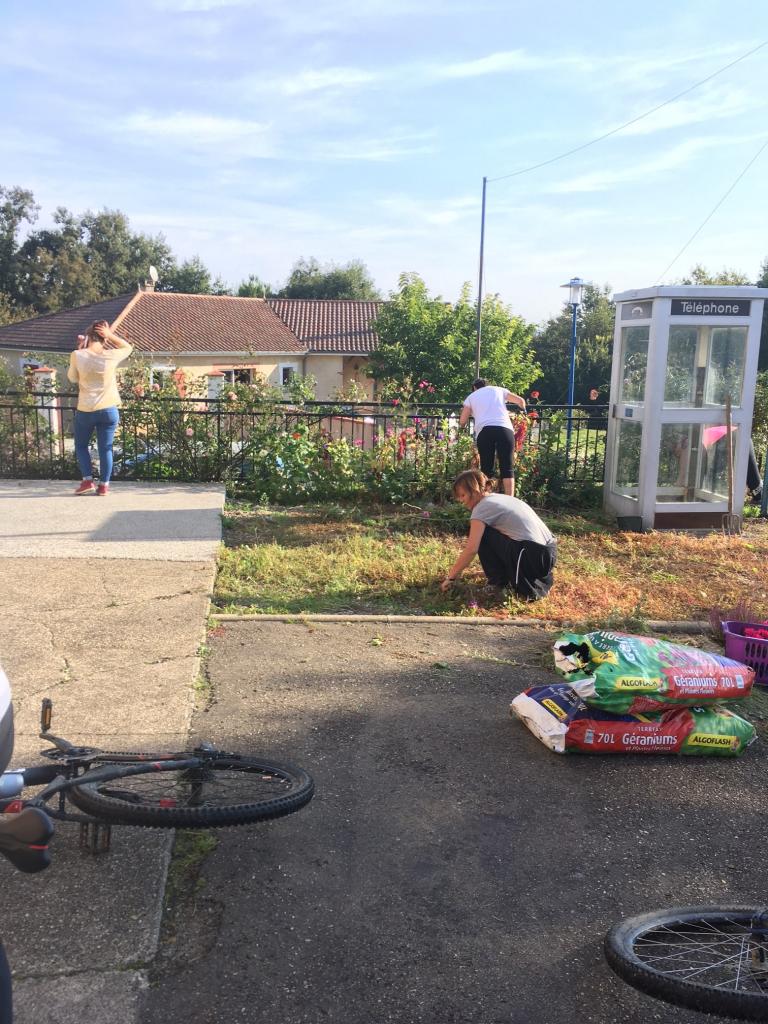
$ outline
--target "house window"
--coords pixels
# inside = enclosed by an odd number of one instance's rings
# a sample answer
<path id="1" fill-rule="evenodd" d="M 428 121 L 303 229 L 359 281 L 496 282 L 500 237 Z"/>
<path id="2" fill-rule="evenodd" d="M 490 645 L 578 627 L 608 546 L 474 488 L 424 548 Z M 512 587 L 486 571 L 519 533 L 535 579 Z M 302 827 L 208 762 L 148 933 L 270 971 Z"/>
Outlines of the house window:
<path id="1" fill-rule="evenodd" d="M 150 370 L 150 385 L 156 383 L 161 387 L 175 370 L 176 368 L 171 365 L 153 365 Z"/>
<path id="2" fill-rule="evenodd" d="M 293 377 L 294 377 L 297 371 L 295 365 L 291 364 L 280 364 L 279 369 L 279 376 L 280 386 L 285 387 L 289 386 Z"/>
<path id="3" fill-rule="evenodd" d="M 249 368 L 242 368 L 233 370 L 233 383 L 250 384 L 252 383 L 252 370 Z"/>

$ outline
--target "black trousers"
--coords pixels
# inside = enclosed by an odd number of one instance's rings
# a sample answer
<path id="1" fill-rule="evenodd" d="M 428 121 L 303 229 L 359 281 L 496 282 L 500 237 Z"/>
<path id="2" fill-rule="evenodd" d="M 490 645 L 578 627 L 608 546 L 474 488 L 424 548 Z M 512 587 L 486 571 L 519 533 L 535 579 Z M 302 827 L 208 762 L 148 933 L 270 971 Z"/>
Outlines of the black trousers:
<path id="1" fill-rule="evenodd" d="M 476 439 L 476 443 L 480 457 L 481 471 L 488 477 L 496 476 L 494 471 L 496 455 L 498 456 L 500 475 L 501 479 L 511 479 L 513 475 L 513 464 L 515 445 L 515 435 L 512 429 L 499 426 L 485 426 L 479 433 Z"/>
<path id="2" fill-rule="evenodd" d="M 478 554 L 484 572 L 490 583 L 499 586 L 512 588 L 517 596 L 532 601 L 545 597 L 554 583 L 553 570 L 556 563 L 556 542 L 544 545 L 528 541 L 515 541 L 492 527 L 486 526 L 481 539 Z"/>

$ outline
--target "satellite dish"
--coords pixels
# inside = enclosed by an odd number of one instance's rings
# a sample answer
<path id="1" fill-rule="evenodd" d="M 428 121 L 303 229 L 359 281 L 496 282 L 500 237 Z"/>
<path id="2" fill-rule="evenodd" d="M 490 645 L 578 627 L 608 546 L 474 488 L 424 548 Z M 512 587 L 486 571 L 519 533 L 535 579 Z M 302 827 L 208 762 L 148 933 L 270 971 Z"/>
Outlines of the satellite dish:
<path id="1" fill-rule="evenodd" d="M 150 265 L 149 270 L 149 276 L 154 285 L 158 282 L 159 278 L 158 272 L 155 266 Z"/>

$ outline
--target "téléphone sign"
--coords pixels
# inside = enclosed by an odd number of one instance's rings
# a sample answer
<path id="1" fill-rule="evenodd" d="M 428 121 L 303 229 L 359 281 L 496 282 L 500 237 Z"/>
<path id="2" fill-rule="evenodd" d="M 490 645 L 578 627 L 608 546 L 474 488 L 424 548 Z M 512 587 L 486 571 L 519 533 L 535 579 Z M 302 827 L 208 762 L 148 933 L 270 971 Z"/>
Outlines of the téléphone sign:
<path id="1" fill-rule="evenodd" d="M 707 299 L 672 299 L 671 304 L 671 316 L 721 316 L 750 317 L 751 301 L 747 300 L 709 298 Z"/>

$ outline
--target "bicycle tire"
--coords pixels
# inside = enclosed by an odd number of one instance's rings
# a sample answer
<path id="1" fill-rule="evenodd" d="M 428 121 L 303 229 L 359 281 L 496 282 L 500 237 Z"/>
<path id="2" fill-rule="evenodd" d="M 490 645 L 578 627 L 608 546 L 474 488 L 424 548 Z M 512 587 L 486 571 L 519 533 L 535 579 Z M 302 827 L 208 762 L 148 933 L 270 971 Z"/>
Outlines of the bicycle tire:
<path id="1" fill-rule="evenodd" d="M 604 950 L 608 964 L 624 981 L 644 993 L 670 1003 L 705 1013 L 752 1021 L 768 1021 L 768 917 L 765 907 L 706 906 L 664 909 L 629 918 L 611 928 L 605 937 Z"/>
<path id="2" fill-rule="evenodd" d="M 157 761 L 144 772 L 108 781 L 90 781 L 84 775 L 68 793 L 72 802 L 81 810 L 108 823 L 160 828 L 212 828 L 246 824 L 280 817 L 297 811 L 311 800 L 314 792 L 314 783 L 309 774 L 302 769 L 257 758 L 226 754 L 203 757 L 191 754 L 175 756 L 196 761 L 196 767 L 179 769 L 177 765 Z"/>

